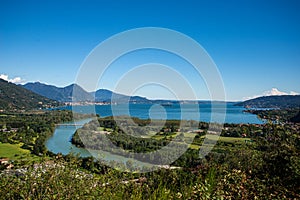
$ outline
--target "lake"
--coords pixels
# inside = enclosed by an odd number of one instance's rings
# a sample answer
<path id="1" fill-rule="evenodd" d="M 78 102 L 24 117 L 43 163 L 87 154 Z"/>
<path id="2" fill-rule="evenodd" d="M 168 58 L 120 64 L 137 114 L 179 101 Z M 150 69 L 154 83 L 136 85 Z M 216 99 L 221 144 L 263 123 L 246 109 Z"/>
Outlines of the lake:
<path id="1" fill-rule="evenodd" d="M 153 104 L 134 104 L 102 105 L 98 105 L 94 106 L 90 105 L 80 106 L 65 106 L 58 109 L 74 110 L 75 112 L 84 113 L 96 113 L 103 117 L 112 116 L 114 112 L 114 116 L 127 115 L 143 119 L 161 119 L 194 120 L 207 122 L 211 122 L 212 113 L 212 107 L 210 103 L 202 103 L 198 104 L 174 104 L 165 106 Z M 215 103 L 214 106 L 214 119 L 212 122 L 223 122 L 223 109 L 226 105 L 226 112 L 225 123 L 240 123 L 261 124 L 264 122 L 257 117 L 257 116 L 249 113 L 243 112 L 245 109 L 239 106 L 234 106 L 234 103 Z M 198 113 L 197 109 L 200 111 Z"/>

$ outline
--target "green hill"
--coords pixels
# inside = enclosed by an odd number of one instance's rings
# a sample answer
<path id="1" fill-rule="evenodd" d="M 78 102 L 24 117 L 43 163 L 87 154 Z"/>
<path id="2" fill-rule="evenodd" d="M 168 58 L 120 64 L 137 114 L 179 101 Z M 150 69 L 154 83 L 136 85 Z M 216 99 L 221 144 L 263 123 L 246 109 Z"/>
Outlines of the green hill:
<path id="1" fill-rule="evenodd" d="M 17 111 L 24 110 L 39 109 L 46 108 L 59 105 L 58 104 L 58 102 L 49 99 L 40 95 L 34 93 L 22 87 L 12 83 L 10 83 L 2 79 L 0 79 L 0 110 L 9 111 Z"/>
<path id="2" fill-rule="evenodd" d="M 300 95 L 282 95 L 280 96 L 268 96 L 260 97 L 235 104 L 235 105 L 239 106 L 243 106 L 247 108 L 295 108 L 300 107 Z"/>

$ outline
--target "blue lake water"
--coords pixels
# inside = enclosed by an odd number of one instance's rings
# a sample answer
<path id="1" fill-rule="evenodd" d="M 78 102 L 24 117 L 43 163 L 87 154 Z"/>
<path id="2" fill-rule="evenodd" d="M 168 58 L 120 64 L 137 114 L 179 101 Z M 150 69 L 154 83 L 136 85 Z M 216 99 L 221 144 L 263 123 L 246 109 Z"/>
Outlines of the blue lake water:
<path id="1" fill-rule="evenodd" d="M 166 106 L 157 105 L 149 104 L 131 104 L 127 105 L 123 104 L 115 105 L 98 105 L 94 106 L 90 105 L 82 106 L 69 106 L 61 107 L 60 109 L 74 110 L 75 112 L 84 113 L 95 113 L 100 115 L 101 117 L 112 116 L 129 115 L 133 117 L 137 117 L 143 119 L 161 119 L 194 120 L 208 122 L 242 123 L 261 124 L 264 122 L 255 115 L 245 112 L 243 107 L 236 106 L 232 103 L 217 103 L 212 106 L 210 103 L 202 103 L 200 104 L 174 104 Z M 224 105 L 226 109 L 226 113 L 224 113 Z M 225 122 L 223 119 L 225 115 Z"/>

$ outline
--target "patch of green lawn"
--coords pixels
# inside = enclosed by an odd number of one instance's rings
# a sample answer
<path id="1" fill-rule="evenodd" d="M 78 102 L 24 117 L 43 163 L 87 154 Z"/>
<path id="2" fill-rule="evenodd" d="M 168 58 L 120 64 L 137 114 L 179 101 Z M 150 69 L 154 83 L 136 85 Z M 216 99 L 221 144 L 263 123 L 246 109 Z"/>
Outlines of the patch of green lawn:
<path id="1" fill-rule="evenodd" d="M 41 160 L 39 159 L 41 158 L 35 155 L 31 154 L 29 150 L 23 149 L 21 148 L 22 144 L 14 144 L 4 143 L 0 143 L 0 157 L 3 157 L 8 158 L 11 160 L 13 160 L 28 163 L 29 163 Z"/>
<path id="2" fill-rule="evenodd" d="M 208 135 L 206 136 L 202 136 L 202 138 L 205 138 L 206 137 L 211 140 L 217 140 L 223 142 L 239 142 L 241 143 L 246 141 L 244 140 L 250 140 L 250 138 L 233 137 L 224 137 L 220 136 L 220 137 L 216 135 Z"/>
<path id="3" fill-rule="evenodd" d="M 244 141 L 249 141 L 252 139 L 248 138 L 230 137 L 219 137 L 216 135 L 207 135 L 206 138 L 212 141 L 217 141 L 224 142 L 226 144 L 234 144 L 241 145 L 247 143 Z M 222 148 L 228 149 L 229 147 L 222 145 L 218 145 L 215 143 L 208 144 L 210 143 L 208 142 L 209 143 L 205 145 L 211 146 L 209 145 L 217 145 L 213 148 L 218 149 L 224 149 Z M 191 144 L 189 148 L 194 149 L 198 149 L 203 145 L 199 145 L 194 143 L 192 144 Z M 203 140 L 205 137 L 206 136 L 202 136 Z"/>
<path id="4" fill-rule="evenodd" d="M 0 157 L 8 157 L 6 158 L 14 159 L 18 157 L 24 156 L 28 156 L 29 153 L 30 155 L 30 151 L 28 150 L 22 149 L 20 144 L 14 144 L 4 143 L 0 143 Z"/>
<path id="5" fill-rule="evenodd" d="M 194 149 L 197 150 L 201 147 L 200 146 L 195 144 L 191 144 L 189 147 L 190 149 Z"/>
<path id="6" fill-rule="evenodd" d="M 29 153 L 30 155 L 30 151 L 25 149 L 22 149 L 20 144 L 14 144 L 4 143 L 0 143 L 0 157 L 7 157 L 5 158 L 15 159 L 16 157 L 23 156 L 28 156 Z"/>

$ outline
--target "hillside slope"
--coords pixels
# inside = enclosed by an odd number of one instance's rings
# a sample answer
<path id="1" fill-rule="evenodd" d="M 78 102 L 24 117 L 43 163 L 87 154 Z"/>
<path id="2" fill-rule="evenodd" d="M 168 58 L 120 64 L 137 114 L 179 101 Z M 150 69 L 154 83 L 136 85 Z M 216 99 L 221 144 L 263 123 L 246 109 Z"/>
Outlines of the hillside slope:
<path id="1" fill-rule="evenodd" d="M 300 107 L 300 95 L 284 95 L 280 96 L 268 96 L 260 97 L 253 99 L 248 100 L 240 103 L 234 104 L 238 106 L 243 106 L 249 108 L 291 108 Z"/>
<path id="2" fill-rule="evenodd" d="M 49 99 L 26 89 L 21 86 L 10 83 L 2 79 L 0 79 L 0 109 L 3 110 L 7 111 L 18 110 L 25 110 L 36 109 L 45 108 L 58 105 L 58 102 Z"/>

